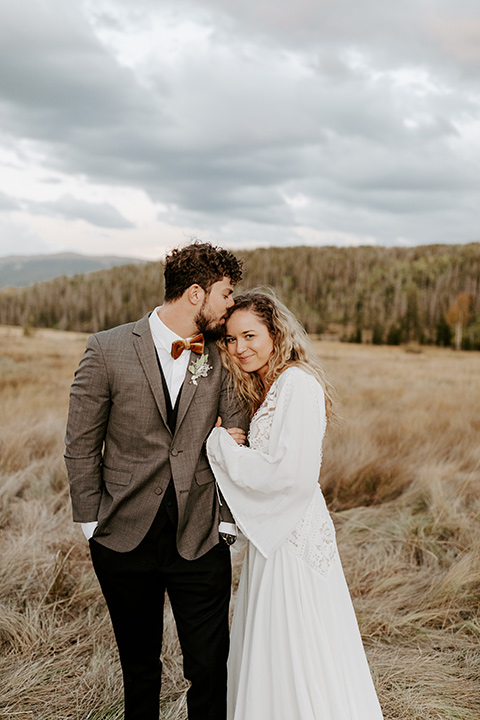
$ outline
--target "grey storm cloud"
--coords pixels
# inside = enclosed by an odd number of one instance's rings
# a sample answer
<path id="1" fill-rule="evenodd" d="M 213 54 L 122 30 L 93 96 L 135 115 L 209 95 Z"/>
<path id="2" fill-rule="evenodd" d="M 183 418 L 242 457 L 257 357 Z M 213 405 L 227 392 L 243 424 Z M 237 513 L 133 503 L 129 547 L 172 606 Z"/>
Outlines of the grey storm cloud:
<path id="1" fill-rule="evenodd" d="M 71 220 L 76 220 L 80 219 L 102 228 L 123 229 L 127 229 L 135 226 L 120 214 L 114 207 L 107 203 L 92 203 L 77 199 L 69 195 L 65 195 L 53 202 L 35 202 L 31 201 L 24 203 L 32 214 L 39 214 Z"/>
<path id="2" fill-rule="evenodd" d="M 0 192 L 0 211 L 9 211 L 16 210 L 20 209 L 20 204 L 15 199 L 10 197 L 4 193 Z"/>
<path id="3" fill-rule="evenodd" d="M 14 6 L 4 7 L 0 12 L 1 26 L 0 61 L 2 68 L 0 79 L 0 105 L 4 130 L 8 129 L 32 138 L 60 145 L 65 141 L 74 143 L 77 136 L 82 140 L 82 133 L 86 143 L 89 133 L 93 145 L 99 128 L 104 132 L 109 126 L 114 133 L 125 124 L 140 121 L 143 115 L 152 113 L 152 105 L 147 96 L 136 84 L 131 71 L 120 67 L 92 34 L 91 29 L 77 6 L 54 1 L 43 3 L 20 0 Z"/>
<path id="4" fill-rule="evenodd" d="M 15 139 L 27 138 L 40 147 L 46 170 L 83 175 L 93 182 L 139 187 L 168 208 L 165 217 L 169 222 L 217 230 L 232 220 L 256 238 L 292 235 L 297 226 L 373 236 L 386 245 L 403 236 L 414 242 L 458 242 L 472 239 L 475 200 L 480 192 L 478 160 L 458 150 L 463 127 L 479 121 L 480 9 L 472 0 L 409 0 L 397 5 L 376 0 L 295 0 L 209 0 L 165 2 L 160 5 L 173 45 L 179 22 L 199 22 L 206 29 L 202 43 L 178 37 L 178 53 L 173 60 L 151 53 L 137 69 L 122 60 L 105 38 L 140 32 L 161 9 L 154 0 L 105 0 L 94 5 L 51 0 L 36 2 L 18 0 L 0 9 L 0 120 L 3 131 Z M 30 212 L 82 219 L 102 227 L 125 228 L 132 226 L 113 206 L 89 204 L 66 196 L 54 203 L 30 203 Z"/>

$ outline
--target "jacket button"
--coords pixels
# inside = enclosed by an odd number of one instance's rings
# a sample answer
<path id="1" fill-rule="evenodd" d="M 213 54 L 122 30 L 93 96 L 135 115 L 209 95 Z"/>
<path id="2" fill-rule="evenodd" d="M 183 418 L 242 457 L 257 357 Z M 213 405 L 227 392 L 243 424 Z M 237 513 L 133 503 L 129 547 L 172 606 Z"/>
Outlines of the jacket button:
<path id="1" fill-rule="evenodd" d="M 155 490 L 155 494 L 159 495 L 162 494 L 163 491 L 161 487 L 156 487 Z"/>
<path id="2" fill-rule="evenodd" d="M 171 455 L 175 457 L 178 455 L 178 450 L 176 448 L 172 448 L 170 451 Z"/>

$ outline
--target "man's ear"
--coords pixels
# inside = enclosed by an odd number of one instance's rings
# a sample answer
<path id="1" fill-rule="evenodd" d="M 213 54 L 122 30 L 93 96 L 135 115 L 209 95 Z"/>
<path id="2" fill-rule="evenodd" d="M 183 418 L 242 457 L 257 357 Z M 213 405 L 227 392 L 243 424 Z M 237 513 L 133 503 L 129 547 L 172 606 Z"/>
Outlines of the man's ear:
<path id="1" fill-rule="evenodd" d="M 204 298 L 205 296 L 205 292 L 201 286 L 197 284 L 193 284 L 185 291 L 189 301 L 192 305 L 197 305 L 203 303 Z"/>

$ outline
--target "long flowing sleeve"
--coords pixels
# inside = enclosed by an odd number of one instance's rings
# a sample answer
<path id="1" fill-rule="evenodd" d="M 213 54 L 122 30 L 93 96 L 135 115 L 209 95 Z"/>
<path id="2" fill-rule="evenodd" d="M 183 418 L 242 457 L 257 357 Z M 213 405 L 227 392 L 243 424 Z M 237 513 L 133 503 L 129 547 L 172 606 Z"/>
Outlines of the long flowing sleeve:
<path id="1" fill-rule="evenodd" d="M 261 442 L 262 448 L 239 446 L 224 428 L 214 428 L 207 441 L 207 452 L 211 466 L 219 486 L 241 530 L 266 558 L 284 542 L 304 514 L 318 484 L 322 453 L 322 443 L 326 425 L 325 406 L 323 391 L 316 379 L 306 371 L 292 366 L 280 376 L 267 396 L 264 417 L 253 418 L 252 425 L 259 424 L 257 430 L 267 434 L 266 442 Z"/>

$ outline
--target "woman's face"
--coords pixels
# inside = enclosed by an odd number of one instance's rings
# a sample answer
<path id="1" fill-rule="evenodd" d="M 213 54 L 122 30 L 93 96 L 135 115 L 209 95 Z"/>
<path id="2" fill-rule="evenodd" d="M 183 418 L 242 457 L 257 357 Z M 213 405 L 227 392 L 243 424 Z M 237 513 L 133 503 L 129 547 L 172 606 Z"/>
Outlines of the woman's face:
<path id="1" fill-rule="evenodd" d="M 235 310 L 226 323 L 226 346 L 229 353 L 238 363 L 245 372 L 257 372 L 263 380 L 268 368 L 268 360 L 273 351 L 273 341 L 266 327 L 257 315 L 251 310 Z"/>

